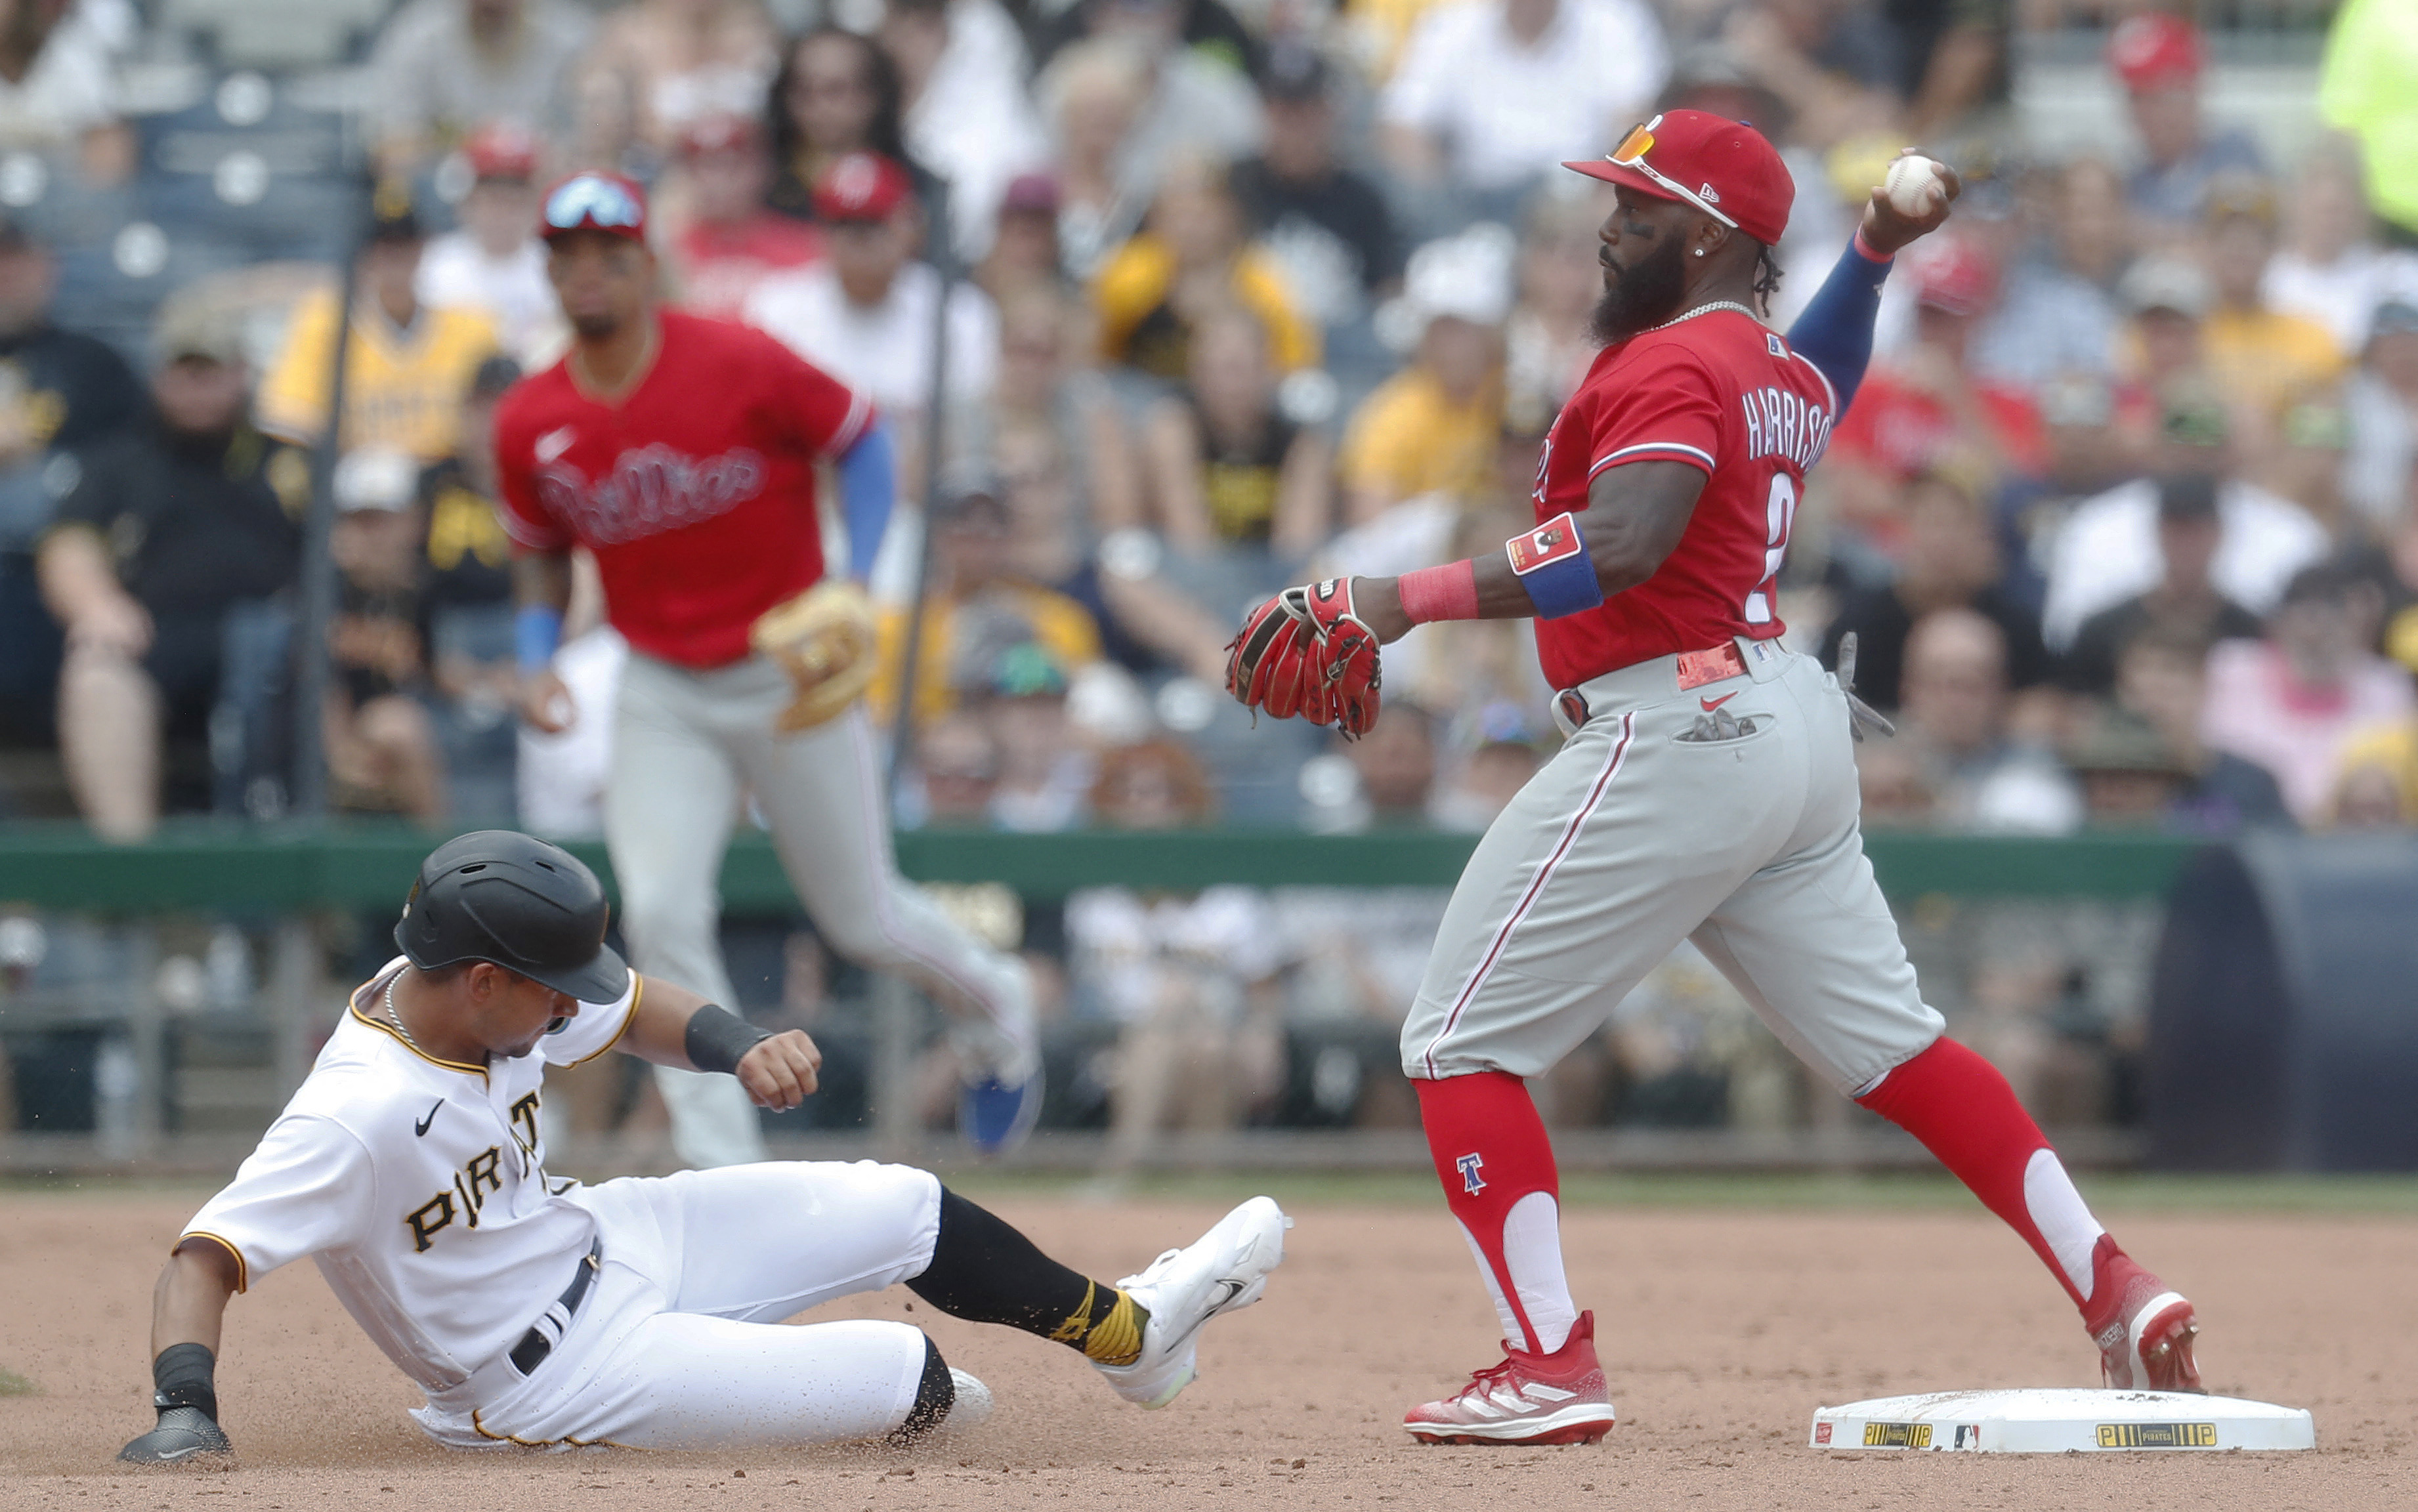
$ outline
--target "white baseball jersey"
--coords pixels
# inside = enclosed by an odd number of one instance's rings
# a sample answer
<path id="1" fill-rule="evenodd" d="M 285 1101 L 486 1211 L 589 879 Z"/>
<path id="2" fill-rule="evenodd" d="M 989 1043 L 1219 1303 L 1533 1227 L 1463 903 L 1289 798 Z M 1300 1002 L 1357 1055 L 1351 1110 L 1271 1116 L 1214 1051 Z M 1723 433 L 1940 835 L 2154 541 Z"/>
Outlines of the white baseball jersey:
<path id="1" fill-rule="evenodd" d="M 388 1023 L 370 1016 L 404 959 L 399 956 L 353 995 L 349 1009 L 304 1082 L 230 1184 L 197 1213 L 182 1237 L 211 1239 L 237 1258 L 239 1289 L 293 1260 L 313 1256 L 337 1297 L 380 1349 L 426 1391 L 450 1389 L 513 1346 L 547 1300 L 560 1294 L 596 1237 L 596 1221 L 586 1208 L 564 1198 L 577 1184 L 546 1176 L 539 1108 L 545 1064 L 575 1064 L 610 1049 L 630 1024 L 643 984 L 635 971 L 626 994 L 611 1004 L 587 1004 L 528 1056 L 479 1065 L 436 1060 L 409 1046 Z"/>

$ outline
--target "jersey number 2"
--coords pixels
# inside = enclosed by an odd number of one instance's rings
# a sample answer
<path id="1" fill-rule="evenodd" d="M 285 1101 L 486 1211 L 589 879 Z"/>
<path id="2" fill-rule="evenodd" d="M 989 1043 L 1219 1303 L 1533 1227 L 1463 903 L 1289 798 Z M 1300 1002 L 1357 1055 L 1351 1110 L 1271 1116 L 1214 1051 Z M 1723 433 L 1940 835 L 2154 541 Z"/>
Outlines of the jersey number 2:
<path id="1" fill-rule="evenodd" d="M 1768 500 L 1768 529 L 1763 579 L 1748 596 L 1743 605 L 1743 618 L 1748 624 L 1767 624 L 1773 621 L 1777 574 L 1783 562 L 1798 500 L 1793 480 L 1787 472 L 1774 472 Z"/>

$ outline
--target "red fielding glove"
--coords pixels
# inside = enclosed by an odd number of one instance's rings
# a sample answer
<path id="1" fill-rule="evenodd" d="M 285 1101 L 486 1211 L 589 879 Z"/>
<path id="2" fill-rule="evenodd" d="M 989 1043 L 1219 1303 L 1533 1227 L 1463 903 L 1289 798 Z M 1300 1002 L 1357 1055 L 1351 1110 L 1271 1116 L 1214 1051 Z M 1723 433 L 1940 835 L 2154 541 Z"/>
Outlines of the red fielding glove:
<path id="1" fill-rule="evenodd" d="M 1284 590 L 1254 610 L 1228 649 L 1227 687 L 1240 702 L 1279 718 L 1299 716 L 1321 725 L 1333 725 L 1348 738 L 1357 738 L 1374 725 L 1380 709 L 1381 666 L 1377 635 L 1353 610 L 1350 578 L 1337 578 Z"/>

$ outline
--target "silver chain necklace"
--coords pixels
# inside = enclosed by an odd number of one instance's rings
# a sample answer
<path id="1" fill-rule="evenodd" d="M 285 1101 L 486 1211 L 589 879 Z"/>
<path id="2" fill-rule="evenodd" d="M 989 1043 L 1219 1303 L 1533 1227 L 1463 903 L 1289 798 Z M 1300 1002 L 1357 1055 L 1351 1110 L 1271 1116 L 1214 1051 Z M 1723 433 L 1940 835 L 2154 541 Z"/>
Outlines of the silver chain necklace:
<path id="1" fill-rule="evenodd" d="M 388 1018 L 406 1043 L 418 1053 L 429 1059 L 434 1060 L 418 1043 L 401 1019 L 395 1003 L 394 991 L 396 982 L 399 978 L 399 971 L 395 977 L 390 979 L 384 989 L 383 998 Z"/>
<path id="2" fill-rule="evenodd" d="M 1648 331 L 1664 329 L 1702 314 L 1722 310 L 1733 311 L 1746 315 L 1760 324 L 1760 318 L 1754 311 L 1740 303 L 1723 300 L 1705 304 L 1655 327 L 1648 328 Z"/>

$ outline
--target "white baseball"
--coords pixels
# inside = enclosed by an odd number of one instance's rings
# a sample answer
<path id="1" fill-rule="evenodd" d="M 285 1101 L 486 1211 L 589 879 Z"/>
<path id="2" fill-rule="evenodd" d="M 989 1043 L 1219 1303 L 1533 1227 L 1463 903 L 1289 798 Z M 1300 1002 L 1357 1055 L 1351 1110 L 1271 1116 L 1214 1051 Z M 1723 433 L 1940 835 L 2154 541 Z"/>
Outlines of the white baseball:
<path id="1" fill-rule="evenodd" d="M 1946 195 L 1939 163 L 1921 156 L 1902 156 L 1891 161 L 1886 173 L 1883 189 L 1891 207 L 1908 218 L 1919 219 L 1930 213 L 1934 206 L 1934 197 Z"/>

